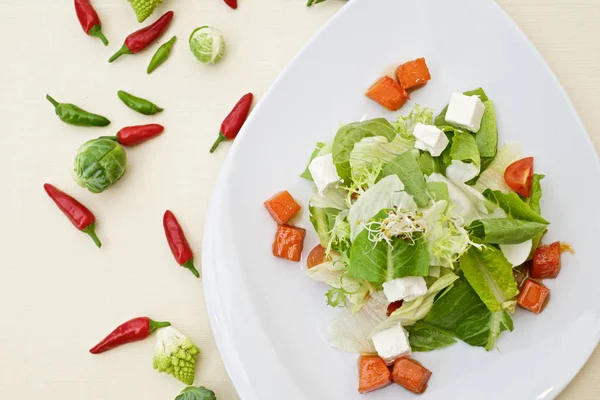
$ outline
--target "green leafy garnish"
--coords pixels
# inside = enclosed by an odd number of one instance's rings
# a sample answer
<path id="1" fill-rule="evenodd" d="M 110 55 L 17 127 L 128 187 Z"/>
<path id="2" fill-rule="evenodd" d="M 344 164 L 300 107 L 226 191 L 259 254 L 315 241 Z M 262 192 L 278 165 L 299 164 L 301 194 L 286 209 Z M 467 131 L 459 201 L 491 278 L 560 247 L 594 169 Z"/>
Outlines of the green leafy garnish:
<path id="1" fill-rule="evenodd" d="M 404 184 L 405 190 L 408 194 L 412 195 L 416 203 L 420 207 L 425 207 L 430 203 L 430 198 L 427 192 L 425 180 L 423 173 L 412 151 L 406 151 L 393 159 L 392 161 L 385 165 L 380 175 L 383 177 L 395 174 L 399 177 L 400 181 Z"/>
<path id="2" fill-rule="evenodd" d="M 338 288 L 334 287 L 327 291 L 325 295 L 327 300 L 327 304 L 332 307 L 347 307 L 347 296 L 346 298 L 347 292 L 342 288 Z"/>
<path id="3" fill-rule="evenodd" d="M 480 346 L 489 351 L 494 349 L 497 338 L 503 330 L 513 331 L 513 323 L 509 314 L 505 311 L 491 312 L 481 300 L 465 278 L 461 276 L 447 293 L 436 301 L 424 321 L 429 324 L 442 329 L 446 332 L 450 332 L 457 338 L 473 346 Z"/>
<path id="4" fill-rule="evenodd" d="M 425 352 L 445 348 L 457 342 L 452 335 L 445 332 L 439 328 L 421 321 L 419 321 L 415 325 L 404 328 L 409 332 L 409 341 L 412 351 L 417 352 Z"/>
<path id="5" fill-rule="evenodd" d="M 475 236 L 479 238 L 486 243 L 501 244 L 519 244 L 535 237 L 546 230 L 548 225 L 542 223 L 505 218 L 488 218 L 475 221 L 469 226 L 469 231 Z"/>
<path id="6" fill-rule="evenodd" d="M 525 221 L 530 221 L 545 224 L 549 224 L 549 222 L 540 216 L 540 214 L 534 210 L 515 193 L 514 192 L 508 193 L 504 193 L 500 191 L 492 191 L 487 189 L 483 194 L 487 199 L 497 204 L 506 212 L 508 216 Z M 539 199 L 541 196 L 541 188 L 536 191 L 536 198 L 533 202 L 537 202 L 537 207 L 539 210 Z M 539 185 L 539 177 L 537 180 L 537 185 Z"/>
<path id="7" fill-rule="evenodd" d="M 175 400 L 218 400 L 214 392 L 204 387 L 191 387 L 191 386 L 182 390 L 181 394 L 176 397 Z"/>

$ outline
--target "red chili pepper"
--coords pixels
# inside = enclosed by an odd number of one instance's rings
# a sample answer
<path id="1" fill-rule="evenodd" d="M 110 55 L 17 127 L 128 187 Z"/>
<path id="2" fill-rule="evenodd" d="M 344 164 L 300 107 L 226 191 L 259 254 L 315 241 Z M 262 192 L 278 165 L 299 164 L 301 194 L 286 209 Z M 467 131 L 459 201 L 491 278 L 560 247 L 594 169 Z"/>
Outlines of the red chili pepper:
<path id="1" fill-rule="evenodd" d="M 182 229 L 178 221 L 175 216 L 171 211 L 167 210 L 164 215 L 163 220 L 163 224 L 168 243 L 172 253 L 179 265 L 188 269 L 197 277 L 199 277 L 199 273 L 193 263 L 193 253 Z"/>
<path id="2" fill-rule="evenodd" d="M 253 99 L 253 93 L 248 93 L 241 98 L 223 122 L 217 139 L 210 150 L 212 154 L 223 141 L 235 139 L 246 120 L 249 114 Z"/>
<path id="3" fill-rule="evenodd" d="M 97 13 L 91 4 L 89 0 L 74 0 L 74 3 L 77 16 L 83 29 L 85 33 L 91 36 L 99 38 L 103 43 L 107 46 L 109 42 L 103 34 L 101 30 L 101 23 Z"/>
<path id="4" fill-rule="evenodd" d="M 164 126 L 157 124 L 146 124 L 148 125 L 131 126 L 122 128 L 117 134 L 117 136 L 109 136 L 101 137 L 118 141 L 121 145 L 129 147 L 134 146 L 151 139 L 159 135 L 164 131 Z"/>
<path id="5" fill-rule="evenodd" d="M 90 353 L 95 354 L 99 354 L 105 352 L 121 345 L 137 341 L 140 341 L 146 338 L 157 329 L 167 327 L 171 325 L 169 322 L 156 322 L 147 317 L 138 317 L 121 324 L 99 343 L 90 350 Z"/>
<path id="6" fill-rule="evenodd" d="M 237 0 L 224 0 L 224 1 L 227 5 L 233 9 L 237 9 L 238 5 L 237 2 Z"/>
<path id="7" fill-rule="evenodd" d="M 44 188 L 49 196 L 77 229 L 84 232 L 90 236 L 96 245 L 100 248 L 102 244 L 95 232 L 95 216 L 91 211 L 72 197 L 50 184 L 45 183 Z"/>
<path id="8" fill-rule="evenodd" d="M 170 11 L 161 16 L 156 22 L 129 35 L 126 39 L 121 49 L 110 58 L 108 62 L 112 62 L 124 54 L 135 54 L 140 52 L 146 48 L 162 35 L 166 30 L 170 24 L 174 16 L 174 12 Z"/>

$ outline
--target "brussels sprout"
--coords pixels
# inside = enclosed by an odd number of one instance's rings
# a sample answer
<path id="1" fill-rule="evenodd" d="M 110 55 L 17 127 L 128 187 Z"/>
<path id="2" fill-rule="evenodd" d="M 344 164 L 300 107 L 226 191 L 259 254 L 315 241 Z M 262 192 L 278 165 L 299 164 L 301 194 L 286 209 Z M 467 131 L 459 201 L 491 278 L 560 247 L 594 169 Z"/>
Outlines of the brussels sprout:
<path id="1" fill-rule="evenodd" d="M 106 138 L 99 138 L 87 142 L 80 147 L 75 158 L 74 167 L 74 176 L 78 184 L 83 187 L 94 193 L 100 193 L 107 189 L 121 178 L 124 174 L 126 170 L 127 160 L 127 155 L 123 147 L 114 140 Z"/>
<path id="2" fill-rule="evenodd" d="M 218 62 L 223 57 L 225 50 L 225 42 L 221 31 L 211 26 L 204 26 L 194 30 L 190 36 L 189 41 L 191 51 L 196 58 L 201 62 L 207 64 L 212 64 Z"/>

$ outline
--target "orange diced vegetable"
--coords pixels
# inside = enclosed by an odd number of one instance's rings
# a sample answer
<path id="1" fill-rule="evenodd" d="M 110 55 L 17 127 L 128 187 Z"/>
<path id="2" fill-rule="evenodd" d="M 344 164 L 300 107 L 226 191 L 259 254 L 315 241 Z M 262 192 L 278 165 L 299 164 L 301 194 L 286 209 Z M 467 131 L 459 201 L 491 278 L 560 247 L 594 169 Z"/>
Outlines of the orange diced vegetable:
<path id="1" fill-rule="evenodd" d="M 307 266 L 309 269 L 313 267 L 321 264 L 327 261 L 328 259 L 326 252 L 326 250 L 323 246 L 319 244 L 312 249 L 307 259 Z"/>
<path id="2" fill-rule="evenodd" d="M 408 390 L 414 393 L 420 394 L 424 392 L 428 386 L 428 382 L 432 374 L 433 373 L 424 367 L 418 362 L 412 359 L 404 357 L 401 357 L 394 362 L 392 373 L 392 377 L 393 381 L 399 384 Z"/>
<path id="3" fill-rule="evenodd" d="M 423 85 L 431 79 L 430 73 L 424 58 L 418 58 L 418 59 L 405 63 L 397 67 L 396 72 L 396 76 L 399 83 L 404 89 L 411 89 Z"/>
<path id="4" fill-rule="evenodd" d="M 534 252 L 530 274 L 532 278 L 540 279 L 545 278 L 556 278 L 560 272 L 561 266 L 561 258 L 560 260 L 561 247 L 560 242 L 555 242 L 547 246 L 538 247 Z"/>
<path id="5" fill-rule="evenodd" d="M 518 297 L 517 302 L 521 307 L 530 311 L 538 315 L 543 310 L 549 299 L 550 291 L 547 287 L 540 283 L 528 278 L 525 281 Z"/>
<path id="6" fill-rule="evenodd" d="M 277 257 L 284 258 L 293 261 L 300 262 L 306 231 L 305 229 L 286 225 L 280 225 L 278 228 L 274 243 L 273 244 L 273 254 Z"/>
<path id="7" fill-rule="evenodd" d="M 366 393 L 380 389 L 391 384 L 391 373 L 385 361 L 377 355 L 362 355 L 359 360 L 359 386 L 358 391 L 361 393 Z"/>
<path id="8" fill-rule="evenodd" d="M 408 93 L 392 78 L 386 75 L 380 79 L 367 91 L 366 95 L 386 108 L 391 111 L 396 111 L 402 107 L 409 98 Z"/>
<path id="9" fill-rule="evenodd" d="M 302 208 L 296 202 L 288 191 L 283 191 L 278 193 L 264 203 L 266 208 L 278 224 L 285 224 Z"/>

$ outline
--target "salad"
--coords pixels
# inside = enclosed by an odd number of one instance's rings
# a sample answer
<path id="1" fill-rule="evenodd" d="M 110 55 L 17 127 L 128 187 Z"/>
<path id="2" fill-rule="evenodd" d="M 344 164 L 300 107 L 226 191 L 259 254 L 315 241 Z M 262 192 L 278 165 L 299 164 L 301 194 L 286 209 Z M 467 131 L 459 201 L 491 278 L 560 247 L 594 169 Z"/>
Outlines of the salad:
<path id="1" fill-rule="evenodd" d="M 308 203 L 310 219 L 320 241 L 307 258 L 307 276 L 328 286 L 325 295 L 327 305 L 341 309 L 329 325 L 329 342 L 340 350 L 359 354 L 359 392 L 364 393 L 379 389 L 395 382 L 415 393 L 424 393 L 432 373 L 410 356 L 417 353 L 449 347 L 459 340 L 492 352 L 501 333 L 514 330 L 512 316 L 518 306 L 536 314 L 541 312 L 549 299 L 549 289 L 538 280 L 556 277 L 560 270 L 560 256 L 569 246 L 558 242 L 545 246 L 541 242 L 551 223 L 541 215 L 542 175 L 534 173 L 534 158 L 523 156 L 517 145 L 505 145 L 498 150 L 498 133 L 494 105 L 482 88 L 466 92 L 452 94 L 446 107 L 437 116 L 432 109 L 416 105 L 408 114 L 391 121 L 381 118 L 353 122 L 341 127 L 331 141 L 318 143 L 302 176 L 313 182 L 316 191 Z M 273 255 L 300 262 L 305 231 L 288 223 L 301 208 L 288 191 L 278 194 L 264 203 L 279 225 L 273 248 Z M 397 99 L 396 92 L 378 90 L 379 95 L 372 98 L 390 109 L 403 106 L 405 98 L 395 102 L 385 98 L 386 93 Z M 389 80 L 385 76 L 376 85 Z"/>

